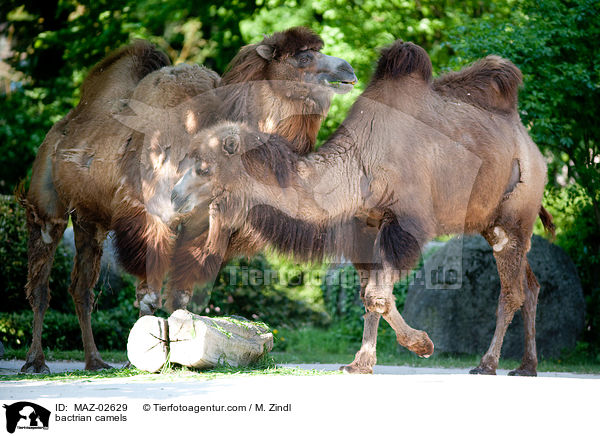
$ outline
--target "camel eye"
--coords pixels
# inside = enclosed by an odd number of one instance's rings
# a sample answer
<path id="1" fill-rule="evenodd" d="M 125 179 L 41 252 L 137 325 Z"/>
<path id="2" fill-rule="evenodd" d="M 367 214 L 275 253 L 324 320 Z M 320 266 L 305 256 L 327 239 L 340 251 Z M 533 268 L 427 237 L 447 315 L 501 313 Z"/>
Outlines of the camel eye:
<path id="1" fill-rule="evenodd" d="M 313 57 L 314 57 L 312 53 L 308 51 L 303 51 L 296 55 L 296 59 L 300 66 L 307 66 L 311 61 L 312 63 Z"/>
<path id="2" fill-rule="evenodd" d="M 210 167 L 207 161 L 202 161 L 196 165 L 196 174 L 199 176 L 206 176 L 210 174 Z"/>

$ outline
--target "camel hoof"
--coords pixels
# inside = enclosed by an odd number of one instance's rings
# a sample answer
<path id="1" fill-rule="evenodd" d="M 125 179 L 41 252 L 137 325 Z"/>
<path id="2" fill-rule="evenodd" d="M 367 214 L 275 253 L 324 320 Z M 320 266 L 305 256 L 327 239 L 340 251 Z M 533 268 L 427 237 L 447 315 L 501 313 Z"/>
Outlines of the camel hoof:
<path id="1" fill-rule="evenodd" d="M 88 371 L 98 371 L 108 369 L 112 369 L 112 366 L 111 366 L 100 359 L 98 359 L 90 363 L 86 363 L 85 370 Z"/>
<path id="2" fill-rule="evenodd" d="M 340 366 L 339 370 L 346 374 L 373 374 L 373 370 L 372 367 L 362 367 L 355 365 L 349 364 L 351 365 Z"/>
<path id="3" fill-rule="evenodd" d="M 496 373 L 495 369 L 494 369 L 479 366 L 475 368 L 474 368 L 469 371 L 469 374 L 484 375 L 496 375 Z"/>
<path id="4" fill-rule="evenodd" d="M 428 358 L 433 354 L 434 350 L 434 344 L 426 333 L 422 331 L 422 336 L 419 342 L 410 346 L 409 349 L 420 357 Z"/>
<path id="5" fill-rule="evenodd" d="M 522 368 L 518 368 L 508 373 L 509 376 L 518 376 L 531 377 L 535 377 L 538 375 L 537 374 L 536 370 L 530 370 Z"/>
<path id="6" fill-rule="evenodd" d="M 33 374 L 50 374 L 51 372 L 49 368 L 45 363 L 28 362 L 20 369 L 20 373 Z"/>

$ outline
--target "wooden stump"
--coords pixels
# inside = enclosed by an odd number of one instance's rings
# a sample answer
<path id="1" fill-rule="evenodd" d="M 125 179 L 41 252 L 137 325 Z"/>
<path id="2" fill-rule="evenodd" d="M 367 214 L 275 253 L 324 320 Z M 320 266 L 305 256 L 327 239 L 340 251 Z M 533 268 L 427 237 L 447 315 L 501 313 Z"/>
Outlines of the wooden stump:
<path id="1" fill-rule="evenodd" d="M 147 315 L 138 319 L 131 330 L 129 336 L 127 346 L 127 350 L 129 361 L 135 366 L 140 369 L 151 372 L 158 372 L 167 361 L 168 351 L 167 320 L 153 316 Z"/>
<path id="2" fill-rule="evenodd" d="M 167 362 L 167 356 L 170 356 L 170 362 L 201 369 L 209 368 L 222 364 L 234 366 L 247 365 L 256 361 L 273 348 L 273 336 L 264 325 L 232 317 L 213 318 L 194 314 L 185 310 L 177 310 L 166 320 L 152 316 L 144 316 L 137 321 L 130 332 L 127 348 L 130 362 L 139 369 L 156 372 Z"/>

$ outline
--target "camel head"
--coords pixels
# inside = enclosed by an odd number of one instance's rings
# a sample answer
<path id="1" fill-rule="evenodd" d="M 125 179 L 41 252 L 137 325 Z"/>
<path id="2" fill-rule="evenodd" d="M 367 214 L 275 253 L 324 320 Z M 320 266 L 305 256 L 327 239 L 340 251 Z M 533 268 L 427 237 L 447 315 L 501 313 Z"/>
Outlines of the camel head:
<path id="1" fill-rule="evenodd" d="M 232 61 L 228 70 L 223 77 L 223 85 L 255 81 L 268 81 L 271 89 L 278 97 L 293 100 L 313 100 L 319 108 L 328 108 L 332 93 L 344 94 L 350 91 L 357 80 L 353 69 L 347 61 L 321 53 L 323 42 L 319 36 L 307 28 L 295 27 L 282 32 L 278 32 L 266 37 L 259 43 L 245 46 Z"/>
<path id="2" fill-rule="evenodd" d="M 320 53 L 322 43 L 320 38 L 303 28 L 293 28 L 284 33 L 284 39 L 279 39 L 274 36 L 255 46 L 255 51 L 266 63 L 266 76 L 268 81 L 285 81 L 302 83 L 309 85 L 300 89 L 312 90 L 316 92 L 322 92 L 321 86 L 341 94 L 351 91 L 357 80 L 354 71 L 348 62 L 342 59 Z"/>
<path id="3" fill-rule="evenodd" d="M 192 138 L 186 157 L 178 165 L 187 169 L 173 188 L 171 195 L 171 201 L 174 209 L 182 213 L 190 212 L 200 205 L 205 205 L 211 201 L 223 191 L 235 189 L 245 179 L 244 174 L 239 170 L 244 167 L 241 161 L 244 152 L 257 147 L 269 141 L 270 135 L 251 129 L 246 124 L 226 122 L 201 131 Z"/>

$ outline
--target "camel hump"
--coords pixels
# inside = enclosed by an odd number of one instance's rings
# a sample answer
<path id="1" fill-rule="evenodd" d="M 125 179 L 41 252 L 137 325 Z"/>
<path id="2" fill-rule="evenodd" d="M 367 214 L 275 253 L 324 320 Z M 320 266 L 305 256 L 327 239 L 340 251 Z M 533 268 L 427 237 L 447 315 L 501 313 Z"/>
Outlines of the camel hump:
<path id="1" fill-rule="evenodd" d="M 458 99 L 481 107 L 485 109 L 506 112 L 513 112 L 517 110 L 518 94 L 518 89 L 522 82 L 522 74 L 518 67 L 508 60 L 495 55 L 490 55 L 457 72 L 450 72 L 436 79 L 433 84 L 433 88 L 440 94 Z"/>
<path id="2" fill-rule="evenodd" d="M 112 103 L 119 99 L 128 98 L 139 81 L 153 71 L 169 65 L 170 61 L 167 56 L 145 40 L 137 40 L 131 44 L 114 51 L 92 68 L 81 87 L 81 95 L 80 104 L 90 105 Z"/>
<path id="3" fill-rule="evenodd" d="M 414 74 L 418 74 L 424 81 L 429 82 L 432 76 L 432 64 L 428 54 L 424 49 L 414 43 L 398 40 L 391 45 L 383 49 L 375 71 L 374 79 L 395 79 Z"/>
<path id="4" fill-rule="evenodd" d="M 168 66 L 152 72 L 142 79 L 136 87 L 131 98 L 154 107 L 169 108 L 177 106 L 186 100 L 213 90 L 220 85 L 220 76 L 215 72 L 205 67 L 194 64 L 181 64 L 174 66 Z"/>

